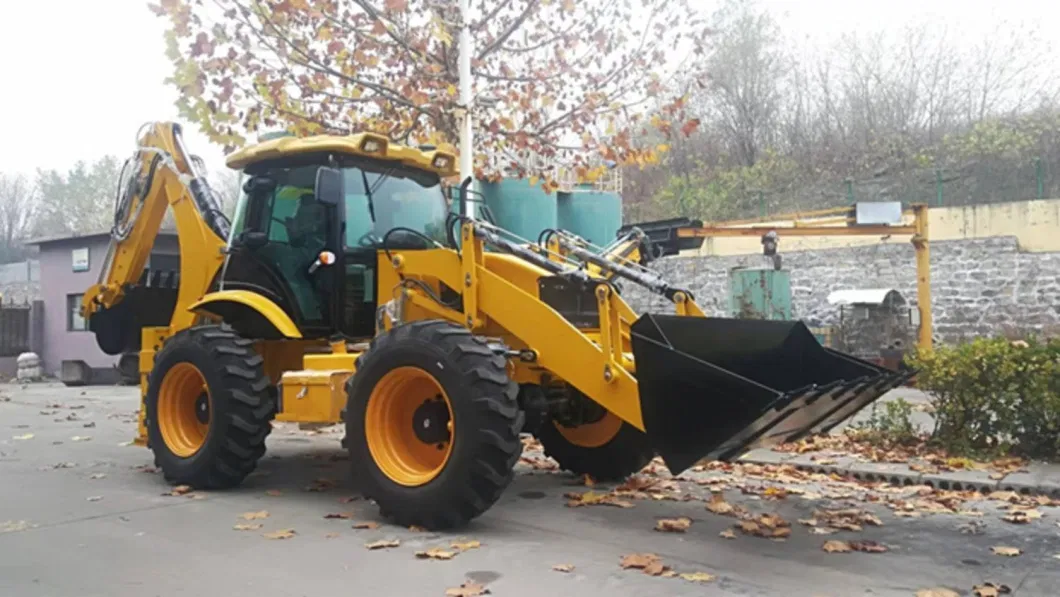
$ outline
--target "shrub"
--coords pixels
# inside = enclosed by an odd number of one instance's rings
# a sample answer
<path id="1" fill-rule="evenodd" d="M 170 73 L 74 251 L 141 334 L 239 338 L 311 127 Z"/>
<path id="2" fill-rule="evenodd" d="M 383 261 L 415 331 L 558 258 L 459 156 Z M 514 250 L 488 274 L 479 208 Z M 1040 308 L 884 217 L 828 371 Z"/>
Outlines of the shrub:
<path id="1" fill-rule="evenodd" d="M 913 405 L 904 399 L 898 398 L 893 400 L 873 404 L 869 419 L 852 427 L 857 437 L 873 444 L 889 445 L 894 444 L 908 444 L 916 442 L 918 438 L 917 430 L 912 420 Z M 879 406 L 882 405 L 882 412 Z"/>
<path id="2" fill-rule="evenodd" d="M 965 344 L 935 348 L 932 352 L 911 356 L 910 365 L 917 369 L 917 386 L 930 394 L 935 412 L 935 427 L 931 438 L 953 453 L 970 455 L 1011 453 L 1025 457 L 1055 459 L 1060 457 L 1060 340 L 1040 341 L 1034 339 L 1011 341 L 1004 338 L 979 338 Z"/>

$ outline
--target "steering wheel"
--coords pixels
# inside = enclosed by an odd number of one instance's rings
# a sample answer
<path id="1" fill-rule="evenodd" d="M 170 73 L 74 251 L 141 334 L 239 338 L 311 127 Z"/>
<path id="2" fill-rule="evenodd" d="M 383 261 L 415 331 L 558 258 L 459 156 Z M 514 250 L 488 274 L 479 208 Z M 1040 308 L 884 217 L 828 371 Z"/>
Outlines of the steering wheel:
<path id="1" fill-rule="evenodd" d="M 375 235 L 374 231 L 369 231 L 360 237 L 357 241 L 357 246 L 364 247 L 374 247 L 378 245 L 381 241 L 379 237 Z"/>

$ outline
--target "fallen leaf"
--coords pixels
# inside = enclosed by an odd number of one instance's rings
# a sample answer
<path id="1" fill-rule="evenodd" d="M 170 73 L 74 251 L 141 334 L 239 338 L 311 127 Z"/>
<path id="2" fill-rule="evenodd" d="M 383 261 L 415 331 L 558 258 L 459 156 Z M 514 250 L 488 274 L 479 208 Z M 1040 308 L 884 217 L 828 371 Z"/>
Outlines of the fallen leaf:
<path id="1" fill-rule="evenodd" d="M 15 436 L 12 438 L 15 440 L 28 440 L 33 438 L 35 434 L 31 433 L 26 433 L 26 434 Z"/>
<path id="2" fill-rule="evenodd" d="M 889 548 L 875 541 L 867 540 L 862 541 L 854 541 L 848 542 L 851 548 L 856 551 L 868 553 L 883 553 L 889 551 Z"/>
<path id="3" fill-rule="evenodd" d="M 588 491 L 583 493 L 568 493 L 564 495 L 570 500 L 565 504 L 569 507 L 576 507 L 594 505 L 607 505 L 625 508 L 632 508 L 633 504 L 627 501 L 619 499 L 617 496 L 611 494 Z"/>
<path id="4" fill-rule="evenodd" d="M 958 592 L 942 587 L 937 587 L 935 588 L 917 590 L 915 597 L 961 597 Z"/>
<path id="5" fill-rule="evenodd" d="M 809 532 L 816 535 L 828 535 L 833 534 L 838 532 L 838 530 L 833 528 L 823 527 L 812 527 Z"/>
<path id="6" fill-rule="evenodd" d="M 681 517 L 676 519 L 662 519 L 658 520 L 655 526 L 655 531 L 668 532 L 676 532 L 683 533 L 689 528 L 692 523 L 691 519 L 685 517 Z"/>
<path id="7" fill-rule="evenodd" d="M 329 513 L 324 515 L 323 519 L 350 519 L 354 516 L 352 512 L 340 512 L 338 513 Z"/>
<path id="8" fill-rule="evenodd" d="M 329 478 L 317 478 L 310 485 L 305 487 L 304 490 L 308 492 L 321 492 L 326 491 L 337 486 L 337 481 Z"/>
<path id="9" fill-rule="evenodd" d="M 595 487 L 596 483 L 592 476 L 588 474 L 583 474 L 583 482 L 584 486 L 589 487 Z"/>
<path id="10" fill-rule="evenodd" d="M 981 585 L 977 585 L 973 587 L 973 594 L 977 597 L 998 597 L 999 595 L 1011 593 L 1011 588 L 1004 584 L 998 585 L 991 582 L 987 582 Z"/>
<path id="11" fill-rule="evenodd" d="M 812 519 L 798 519 L 797 522 L 803 525 L 813 527 L 817 526 L 818 522 L 816 519 L 810 518 Z"/>
<path id="12" fill-rule="evenodd" d="M 736 537 L 735 532 L 731 529 L 727 529 L 718 534 L 719 536 L 727 539 L 735 539 Z"/>
<path id="13" fill-rule="evenodd" d="M 455 552 L 448 551 L 438 547 L 434 548 L 431 548 L 425 551 L 421 551 L 415 552 L 415 557 L 421 559 L 428 559 L 449 560 L 456 556 Z"/>
<path id="14" fill-rule="evenodd" d="M 325 536 L 326 539 L 331 539 L 339 537 L 338 533 L 331 532 L 333 533 L 326 533 Z"/>
<path id="15" fill-rule="evenodd" d="M 652 576 L 658 576 L 663 575 L 668 572 L 670 572 L 669 566 L 663 564 L 661 560 L 655 560 L 647 565 L 643 570 L 644 574 Z"/>
<path id="16" fill-rule="evenodd" d="M 380 526 L 379 523 L 372 521 L 362 522 L 354 523 L 352 526 L 353 529 L 376 529 Z"/>
<path id="17" fill-rule="evenodd" d="M 1041 519 L 1042 515 L 1038 510 L 1034 509 L 1022 510 L 1021 508 L 1008 511 L 1010 512 L 1001 518 L 1008 522 L 1016 524 L 1025 524 L 1033 520 Z"/>
<path id="18" fill-rule="evenodd" d="M 279 540 L 292 538 L 296 533 L 294 529 L 284 529 L 269 533 L 265 533 L 263 536 L 269 539 Z"/>
<path id="19" fill-rule="evenodd" d="M 643 569 L 660 558 L 656 555 L 651 553 L 635 553 L 622 556 L 620 564 L 623 569 L 628 569 L 630 568 Z"/>
<path id="20" fill-rule="evenodd" d="M 269 517 L 268 511 L 262 510 L 263 511 L 250 512 L 246 512 L 239 516 L 245 520 L 253 520 L 264 519 Z"/>
<path id="21" fill-rule="evenodd" d="M 400 540 L 396 539 L 383 539 L 372 542 L 366 543 L 365 547 L 370 550 L 396 547 L 400 545 Z"/>
<path id="22" fill-rule="evenodd" d="M 33 525 L 24 520 L 14 521 L 9 520 L 9 521 L 0 522 L 0 533 L 15 532 L 32 528 Z"/>
<path id="23" fill-rule="evenodd" d="M 575 568 L 575 566 L 570 564 L 558 564 L 552 566 L 552 570 L 559 572 L 568 573 L 572 572 Z"/>
<path id="24" fill-rule="evenodd" d="M 342 497 L 338 499 L 339 503 L 343 504 L 347 504 L 358 500 L 359 498 L 356 496 L 345 496 L 347 497 Z"/>
<path id="25" fill-rule="evenodd" d="M 1017 556 L 1022 554 L 1022 550 L 1020 548 L 1005 546 L 994 546 L 990 548 L 994 554 L 997 555 L 1012 557 Z"/>
<path id="26" fill-rule="evenodd" d="M 410 525 L 407 529 L 411 532 L 427 532 L 429 531 L 425 528 L 418 525 Z"/>
<path id="27" fill-rule="evenodd" d="M 850 544 L 844 541 L 831 540 L 825 542 L 822 547 L 823 550 L 830 553 L 844 553 L 849 552 L 853 549 Z"/>
<path id="28" fill-rule="evenodd" d="M 476 540 L 472 540 L 464 542 L 455 541 L 451 543 L 450 547 L 459 551 L 466 551 L 472 549 L 479 548 L 481 545 L 480 541 Z"/>
<path id="29" fill-rule="evenodd" d="M 476 597 L 483 595 L 490 594 L 489 589 L 478 583 L 466 582 L 457 587 L 447 589 L 445 593 L 446 597 Z"/>
<path id="30" fill-rule="evenodd" d="M 188 485 L 177 485 L 170 490 L 167 494 L 162 494 L 164 495 L 179 496 L 184 495 L 192 491 L 192 488 Z"/>
<path id="31" fill-rule="evenodd" d="M 723 495 L 720 493 L 712 493 L 711 499 L 706 505 L 707 510 L 720 515 L 727 515 L 734 512 L 734 506 L 725 501 Z"/>
<path id="32" fill-rule="evenodd" d="M 91 496 L 85 499 L 90 502 L 94 502 L 102 500 L 104 498 L 101 496 Z"/>
<path id="33" fill-rule="evenodd" d="M 266 490 L 264 493 L 269 496 L 274 497 L 280 496 L 282 495 L 282 491 L 274 489 L 269 489 L 271 490 Z"/>
<path id="34" fill-rule="evenodd" d="M 89 436 L 73 436 L 72 438 L 71 436 L 71 441 L 77 442 L 86 441 L 90 441 L 92 438 Z"/>
<path id="35" fill-rule="evenodd" d="M 1014 491 L 999 491 L 992 491 L 987 497 L 987 499 L 991 500 L 1013 502 L 1019 501 L 1019 494 Z"/>
<path id="36" fill-rule="evenodd" d="M 715 576 L 704 572 L 696 572 L 694 573 L 682 573 L 678 575 L 683 579 L 692 582 L 709 582 L 714 580 Z"/>
<path id="37" fill-rule="evenodd" d="M 233 525 L 233 530 L 241 531 L 256 530 L 262 527 L 262 523 L 257 523 L 249 524 L 242 523 Z"/>

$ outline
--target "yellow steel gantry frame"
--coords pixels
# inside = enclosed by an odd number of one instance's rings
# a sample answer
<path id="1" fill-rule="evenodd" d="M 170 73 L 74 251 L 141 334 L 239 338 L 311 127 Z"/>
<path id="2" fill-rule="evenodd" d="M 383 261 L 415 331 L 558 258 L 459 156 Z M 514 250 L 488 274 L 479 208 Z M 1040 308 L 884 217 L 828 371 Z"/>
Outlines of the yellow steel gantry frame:
<path id="1" fill-rule="evenodd" d="M 835 208 L 808 212 L 783 214 L 770 217 L 770 221 L 791 222 L 787 225 L 760 225 L 763 220 L 740 220 L 678 229 L 678 237 L 759 237 L 773 231 L 779 236 L 878 236 L 909 235 L 916 252 L 917 286 L 917 298 L 920 320 L 918 347 L 923 353 L 932 350 L 933 328 L 931 302 L 928 208 L 927 204 L 913 204 L 902 210 L 902 216 L 912 216 L 912 222 L 899 225 L 875 224 L 857 224 L 854 207 Z"/>

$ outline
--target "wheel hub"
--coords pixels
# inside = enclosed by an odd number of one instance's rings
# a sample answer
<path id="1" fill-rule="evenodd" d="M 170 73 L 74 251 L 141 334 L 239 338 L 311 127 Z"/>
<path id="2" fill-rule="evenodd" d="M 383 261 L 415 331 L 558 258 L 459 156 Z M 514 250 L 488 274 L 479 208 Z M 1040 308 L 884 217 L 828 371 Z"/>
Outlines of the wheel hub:
<path id="1" fill-rule="evenodd" d="M 441 444 L 448 441 L 450 435 L 448 427 L 449 423 L 449 410 L 443 398 L 439 395 L 431 399 L 424 401 L 416 410 L 413 415 L 413 429 L 416 436 L 421 442 L 431 444 Z"/>
<path id="2" fill-rule="evenodd" d="M 206 393 L 202 393 L 195 401 L 195 416 L 199 423 L 206 424 L 210 421 L 209 402 L 209 398 Z"/>

